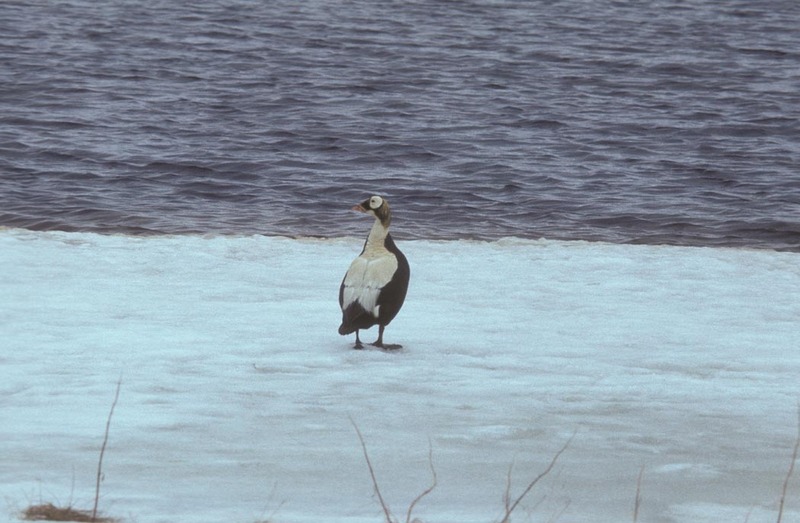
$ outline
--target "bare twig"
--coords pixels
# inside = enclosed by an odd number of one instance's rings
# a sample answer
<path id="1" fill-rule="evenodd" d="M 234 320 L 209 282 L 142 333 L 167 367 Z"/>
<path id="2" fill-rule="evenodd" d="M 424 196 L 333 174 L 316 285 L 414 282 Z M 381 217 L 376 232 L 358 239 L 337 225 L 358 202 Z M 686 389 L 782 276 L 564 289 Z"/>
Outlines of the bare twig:
<path id="1" fill-rule="evenodd" d="M 795 441 L 792 455 L 790 465 L 784 480 L 781 495 L 777 520 L 777 523 L 781 523 L 783 514 L 785 500 L 789 482 L 794 470 L 795 462 L 797 461 L 798 451 L 800 447 L 800 402 L 798 405 L 798 433 Z"/>
<path id="2" fill-rule="evenodd" d="M 361 444 L 364 455 L 369 471 L 373 485 L 375 491 L 385 515 L 387 523 L 393 523 L 390 511 L 383 498 L 377 482 L 374 470 L 369 457 L 364 439 L 359 428 L 351 416 L 350 420 L 356 432 Z"/>
<path id="3" fill-rule="evenodd" d="M 510 506 L 511 501 L 510 500 L 510 494 L 512 483 L 512 475 L 514 464 L 513 461 L 509 466 L 506 482 L 506 488 L 503 497 L 504 507 L 507 513 L 508 513 Z"/>
<path id="4" fill-rule="evenodd" d="M 267 523 L 272 520 L 275 515 L 283 506 L 286 502 L 286 500 L 282 500 L 272 511 L 267 517 L 266 515 L 268 508 L 265 508 L 262 513 L 260 518 L 257 523 Z M 267 504 L 270 504 L 274 501 L 276 492 L 278 487 L 278 481 L 276 480 L 273 484 L 272 488 L 267 499 Z"/>
<path id="5" fill-rule="evenodd" d="M 564 514 L 571 504 L 571 499 L 567 499 L 560 511 L 553 515 L 548 521 L 548 523 L 553 523 L 557 521 Z"/>
<path id="6" fill-rule="evenodd" d="M 421 500 L 426 496 L 432 492 L 437 485 L 437 474 L 433 464 L 432 453 L 432 445 L 429 439 L 429 465 L 431 470 L 432 476 L 432 483 L 429 487 L 413 500 L 409 507 L 407 514 L 406 523 L 411 523 L 411 518 L 412 512 L 417 503 Z"/>
<path id="7" fill-rule="evenodd" d="M 633 523 L 637 523 L 638 519 L 639 512 L 641 500 L 641 487 L 643 475 L 645 467 L 642 464 L 637 480 L 636 489 L 636 493 L 634 506 L 633 519 Z"/>
<path id="8" fill-rule="evenodd" d="M 505 514 L 500 523 L 508 523 L 512 513 L 538 482 L 548 474 L 549 474 L 559 457 L 567 448 L 576 435 L 575 431 L 567 441 L 553 457 L 546 469 L 531 481 L 525 489 L 506 510 Z"/>
<path id="9" fill-rule="evenodd" d="M 117 383 L 117 385 L 114 399 L 111 406 L 107 420 L 104 437 L 100 452 L 96 478 L 96 486 L 93 510 L 92 509 L 91 521 L 95 521 L 97 516 L 97 511 L 100 494 L 100 487 L 102 476 L 102 466 L 104 455 L 108 440 L 112 416 L 118 400 L 120 391 L 122 378 L 120 377 Z"/>

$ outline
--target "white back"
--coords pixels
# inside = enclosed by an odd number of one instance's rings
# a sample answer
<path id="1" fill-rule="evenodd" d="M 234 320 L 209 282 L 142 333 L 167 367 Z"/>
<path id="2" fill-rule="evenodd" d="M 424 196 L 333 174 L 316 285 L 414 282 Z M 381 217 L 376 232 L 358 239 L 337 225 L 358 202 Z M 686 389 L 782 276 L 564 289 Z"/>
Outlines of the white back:
<path id="1" fill-rule="evenodd" d="M 391 279 L 398 267 L 397 258 L 383 248 L 383 253 L 379 253 L 366 251 L 352 262 L 346 274 L 344 281 L 343 301 L 342 308 L 345 309 L 357 300 L 363 308 L 374 316 L 378 316 L 379 310 L 377 303 L 380 292 Z"/>

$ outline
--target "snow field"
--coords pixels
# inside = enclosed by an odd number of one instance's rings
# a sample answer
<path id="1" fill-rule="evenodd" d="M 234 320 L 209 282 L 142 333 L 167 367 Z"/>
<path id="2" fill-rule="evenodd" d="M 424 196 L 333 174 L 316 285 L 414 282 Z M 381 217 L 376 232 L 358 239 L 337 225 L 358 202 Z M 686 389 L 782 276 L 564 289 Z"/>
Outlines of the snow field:
<path id="1" fill-rule="evenodd" d="M 795 253 L 506 239 L 498 242 L 397 241 L 411 262 L 411 285 L 405 307 L 386 331 L 385 342 L 405 345 L 401 352 L 351 351 L 353 337 L 338 337 L 338 285 L 364 240 L 181 236 L 137 237 L 0 230 L 0 402 L 0 497 L 10 522 L 27 504 L 41 500 L 91 506 L 99 447 L 117 379 L 123 380 L 105 457 L 101 507 L 105 513 L 141 523 L 174 521 L 377 522 L 383 519 L 351 420 L 361 429 L 385 499 L 401 521 L 410 502 L 430 484 L 429 444 L 438 476 L 438 487 L 417 506 L 414 515 L 424 522 L 487 522 L 500 520 L 509 467 L 513 464 L 511 496 L 520 492 L 574 433 L 575 437 L 550 474 L 539 483 L 515 515 L 514 521 L 631 522 L 637 475 L 644 466 L 639 522 L 773 521 L 796 434 L 800 378 L 800 260 Z M 800 478 L 792 478 L 783 521 L 800 521 Z M 372 328 L 361 339 L 372 342 L 378 331 Z"/>

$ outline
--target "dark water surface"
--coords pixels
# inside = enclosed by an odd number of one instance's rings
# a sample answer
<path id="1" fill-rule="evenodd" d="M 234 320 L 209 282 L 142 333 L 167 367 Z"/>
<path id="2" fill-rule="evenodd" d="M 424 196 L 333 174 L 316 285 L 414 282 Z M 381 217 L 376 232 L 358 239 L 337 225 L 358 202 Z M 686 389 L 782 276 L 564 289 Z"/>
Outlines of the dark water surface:
<path id="1" fill-rule="evenodd" d="M 372 192 L 387 194 L 394 207 L 397 238 L 494 238 L 510 236 L 787 249 L 800 252 L 800 1 L 618 1 L 287 1 L 50 0 L 0 3 L 0 225 L 26 228 L 137 233 L 251 233 L 332 236 L 363 234 L 368 224 L 346 210 Z"/>

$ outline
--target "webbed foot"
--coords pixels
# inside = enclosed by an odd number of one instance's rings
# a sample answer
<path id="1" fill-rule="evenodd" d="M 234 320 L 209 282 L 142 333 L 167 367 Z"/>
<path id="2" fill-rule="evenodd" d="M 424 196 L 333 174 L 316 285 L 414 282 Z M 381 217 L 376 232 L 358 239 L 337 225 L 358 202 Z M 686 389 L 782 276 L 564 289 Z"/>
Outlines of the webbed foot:
<path id="1" fill-rule="evenodd" d="M 401 349 L 403 348 L 403 346 L 399 344 L 386 344 L 377 341 L 371 344 L 371 345 L 381 349 L 389 351 Z"/>

